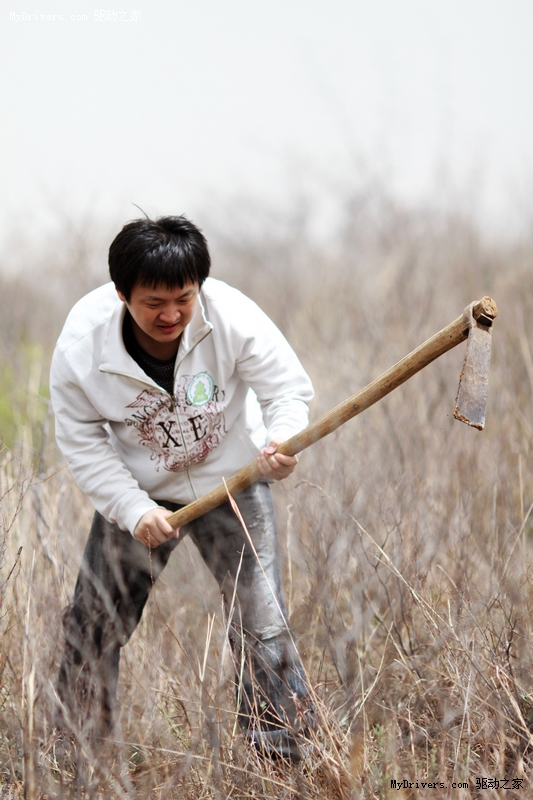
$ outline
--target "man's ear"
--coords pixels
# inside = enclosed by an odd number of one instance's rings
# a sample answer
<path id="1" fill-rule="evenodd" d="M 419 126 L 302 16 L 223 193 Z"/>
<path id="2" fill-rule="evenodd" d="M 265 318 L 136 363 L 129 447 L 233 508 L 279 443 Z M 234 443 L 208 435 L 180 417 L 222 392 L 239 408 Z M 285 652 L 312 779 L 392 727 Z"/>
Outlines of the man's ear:
<path id="1" fill-rule="evenodd" d="M 124 295 L 115 285 L 115 288 L 117 292 L 119 298 L 122 302 L 127 303 L 127 301 Z"/>

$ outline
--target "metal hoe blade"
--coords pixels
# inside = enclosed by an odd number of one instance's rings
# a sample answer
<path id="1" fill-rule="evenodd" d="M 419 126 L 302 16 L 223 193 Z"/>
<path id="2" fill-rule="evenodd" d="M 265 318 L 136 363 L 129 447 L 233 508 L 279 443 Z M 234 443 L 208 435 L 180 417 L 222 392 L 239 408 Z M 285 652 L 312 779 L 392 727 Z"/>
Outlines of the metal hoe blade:
<path id="1" fill-rule="evenodd" d="M 470 426 L 483 430 L 485 423 L 492 339 L 492 320 L 488 317 L 482 315 L 476 320 L 473 315 L 473 303 L 464 310 L 464 317 L 469 329 L 466 352 L 460 379 L 455 405 L 454 417 Z"/>

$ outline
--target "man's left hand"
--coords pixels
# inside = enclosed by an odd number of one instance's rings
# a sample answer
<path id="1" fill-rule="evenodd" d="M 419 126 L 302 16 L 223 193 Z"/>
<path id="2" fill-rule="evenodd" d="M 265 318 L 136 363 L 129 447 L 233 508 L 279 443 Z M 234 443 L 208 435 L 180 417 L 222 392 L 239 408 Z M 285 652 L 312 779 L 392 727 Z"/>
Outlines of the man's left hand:
<path id="1" fill-rule="evenodd" d="M 271 441 L 269 445 L 261 451 L 257 459 L 258 466 L 261 474 L 270 479 L 277 480 L 281 480 L 289 476 L 294 470 L 298 461 L 297 456 L 288 456 L 275 452 L 280 443 L 276 441 Z"/>

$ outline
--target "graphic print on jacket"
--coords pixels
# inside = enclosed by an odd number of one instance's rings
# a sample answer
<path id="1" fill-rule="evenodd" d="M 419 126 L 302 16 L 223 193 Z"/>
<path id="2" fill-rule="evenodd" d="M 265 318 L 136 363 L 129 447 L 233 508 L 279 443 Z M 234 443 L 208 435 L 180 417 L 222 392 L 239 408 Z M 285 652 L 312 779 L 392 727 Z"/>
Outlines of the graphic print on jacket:
<path id="1" fill-rule="evenodd" d="M 225 392 L 217 387 L 208 372 L 201 372 L 194 376 L 184 375 L 180 377 L 176 391 L 174 404 L 169 395 L 153 390 L 144 390 L 127 408 L 136 409 L 126 420 L 126 424 L 137 428 L 140 443 L 151 450 L 151 460 L 157 461 L 155 467 L 158 472 L 162 464 L 167 471 L 179 471 L 193 464 L 204 461 L 208 455 L 222 440 L 226 433 L 223 405 L 218 401 L 224 399 Z"/>

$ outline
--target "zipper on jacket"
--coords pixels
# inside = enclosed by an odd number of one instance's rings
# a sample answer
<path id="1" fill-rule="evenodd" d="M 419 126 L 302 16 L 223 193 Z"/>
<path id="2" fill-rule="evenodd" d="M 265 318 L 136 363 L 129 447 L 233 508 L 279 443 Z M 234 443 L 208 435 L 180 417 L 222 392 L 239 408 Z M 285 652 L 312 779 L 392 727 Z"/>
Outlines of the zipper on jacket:
<path id="1" fill-rule="evenodd" d="M 179 429 L 186 457 L 185 471 L 190 489 L 194 499 L 198 499 L 191 480 L 189 470 L 190 468 L 189 455 L 179 416 L 176 412 L 175 396 L 172 396 L 173 404 L 172 409 L 174 412 Z M 176 365 L 174 373 L 174 385 L 175 385 L 179 370 L 186 357 L 202 342 L 206 339 L 208 335 L 212 333 L 212 328 L 206 332 L 204 336 L 200 339 L 186 352 L 182 356 L 180 360 Z"/>

